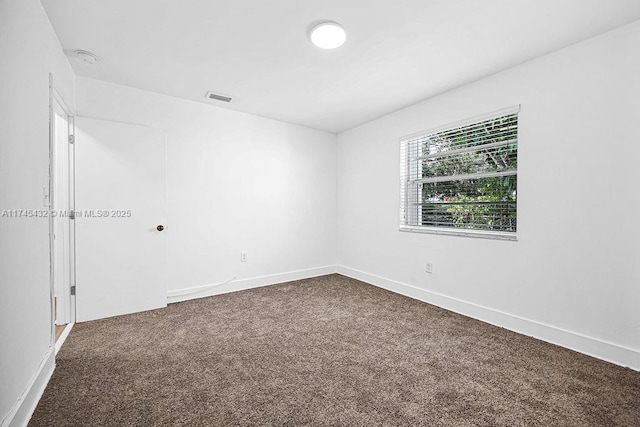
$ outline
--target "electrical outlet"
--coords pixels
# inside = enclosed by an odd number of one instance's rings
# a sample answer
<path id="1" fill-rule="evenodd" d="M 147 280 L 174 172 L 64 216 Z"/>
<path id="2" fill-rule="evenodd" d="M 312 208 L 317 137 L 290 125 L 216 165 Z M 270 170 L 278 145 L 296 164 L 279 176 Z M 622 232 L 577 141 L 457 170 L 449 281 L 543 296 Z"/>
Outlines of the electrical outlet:
<path id="1" fill-rule="evenodd" d="M 428 273 L 433 273 L 433 263 L 429 262 L 427 262 L 425 267 L 425 271 Z"/>
<path id="2" fill-rule="evenodd" d="M 247 253 L 245 252 L 241 252 L 240 255 L 240 262 L 247 262 Z"/>

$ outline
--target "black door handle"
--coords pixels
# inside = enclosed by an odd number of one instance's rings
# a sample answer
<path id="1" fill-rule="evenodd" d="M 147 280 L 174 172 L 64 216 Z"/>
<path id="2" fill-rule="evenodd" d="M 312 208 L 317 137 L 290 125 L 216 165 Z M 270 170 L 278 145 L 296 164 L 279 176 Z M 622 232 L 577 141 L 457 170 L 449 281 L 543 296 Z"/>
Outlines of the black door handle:
<path id="1" fill-rule="evenodd" d="M 163 225 L 159 225 L 156 227 L 158 231 L 162 231 L 164 230 L 164 226 Z"/>

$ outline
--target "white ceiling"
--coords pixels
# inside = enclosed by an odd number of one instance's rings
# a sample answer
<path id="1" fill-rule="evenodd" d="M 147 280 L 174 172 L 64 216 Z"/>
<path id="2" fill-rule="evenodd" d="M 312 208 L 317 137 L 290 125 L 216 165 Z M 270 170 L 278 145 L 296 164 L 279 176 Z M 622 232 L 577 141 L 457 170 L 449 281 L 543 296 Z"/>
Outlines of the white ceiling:
<path id="1" fill-rule="evenodd" d="M 93 66 L 72 59 L 72 66 L 77 74 L 329 131 L 339 132 L 453 88 L 639 19 L 640 0 L 319 0 L 41 0 L 64 48 L 89 50 L 99 56 L 100 61 Z M 312 23 L 325 19 L 339 21 L 347 30 L 348 38 L 344 46 L 332 51 L 319 50 L 308 41 L 307 30 Z M 231 104 L 205 100 L 204 95 L 209 90 L 234 97 Z"/>

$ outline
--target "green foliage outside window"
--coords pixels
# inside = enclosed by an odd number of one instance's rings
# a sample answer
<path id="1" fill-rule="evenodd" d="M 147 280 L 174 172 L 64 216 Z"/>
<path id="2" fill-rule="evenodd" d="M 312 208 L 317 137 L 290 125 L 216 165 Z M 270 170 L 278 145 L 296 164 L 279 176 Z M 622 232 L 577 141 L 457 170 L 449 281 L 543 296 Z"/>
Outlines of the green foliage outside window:
<path id="1" fill-rule="evenodd" d="M 422 225 L 441 226 L 489 230 L 516 231 L 517 159 L 517 115 L 510 115 L 463 127 L 429 135 L 423 146 L 421 164 L 422 178 L 436 179 L 437 182 L 427 182 L 422 185 Z"/>

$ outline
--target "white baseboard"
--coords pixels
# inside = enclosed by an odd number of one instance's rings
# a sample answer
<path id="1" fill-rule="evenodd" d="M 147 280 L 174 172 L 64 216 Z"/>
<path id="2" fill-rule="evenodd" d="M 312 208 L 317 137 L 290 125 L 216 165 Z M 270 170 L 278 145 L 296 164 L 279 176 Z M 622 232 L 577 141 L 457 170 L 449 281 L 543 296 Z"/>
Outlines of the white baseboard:
<path id="1" fill-rule="evenodd" d="M 235 280 L 235 279 L 218 284 L 207 285 L 168 291 L 167 296 L 167 302 L 172 303 L 222 294 L 255 288 L 270 285 L 309 278 L 336 273 L 336 265 L 327 266 L 312 268 L 250 278 Z"/>
<path id="2" fill-rule="evenodd" d="M 382 277 L 344 266 L 337 266 L 338 273 L 402 295 L 406 296 L 470 317 L 522 334 L 526 335 L 619 365 L 640 371 L 640 351 L 629 348 L 525 318 L 468 302 Z"/>
<path id="3" fill-rule="evenodd" d="M 29 383 L 26 389 L 3 420 L 1 424 L 2 427 L 23 427 L 27 425 L 54 371 L 55 365 L 55 356 L 54 347 L 50 347 L 42 361 L 36 373 Z"/>

